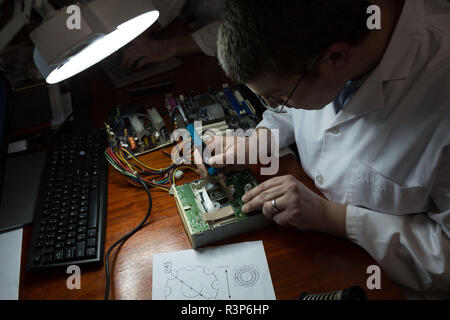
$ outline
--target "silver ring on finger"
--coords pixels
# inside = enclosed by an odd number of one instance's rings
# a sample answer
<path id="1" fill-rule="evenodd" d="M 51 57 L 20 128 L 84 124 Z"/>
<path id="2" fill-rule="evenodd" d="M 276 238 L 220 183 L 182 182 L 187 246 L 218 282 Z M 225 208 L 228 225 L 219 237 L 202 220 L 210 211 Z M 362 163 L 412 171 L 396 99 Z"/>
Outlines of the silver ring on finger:
<path id="1" fill-rule="evenodd" d="M 278 207 L 277 206 L 276 199 L 275 197 L 272 201 L 272 207 L 274 215 L 278 214 L 280 211 Z"/>

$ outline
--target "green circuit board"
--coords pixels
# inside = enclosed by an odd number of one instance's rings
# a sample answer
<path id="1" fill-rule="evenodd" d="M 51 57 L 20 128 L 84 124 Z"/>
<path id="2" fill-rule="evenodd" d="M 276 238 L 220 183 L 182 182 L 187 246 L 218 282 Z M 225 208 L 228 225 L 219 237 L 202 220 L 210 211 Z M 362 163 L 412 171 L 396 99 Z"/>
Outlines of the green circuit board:
<path id="1" fill-rule="evenodd" d="M 179 203 L 179 205 L 183 208 L 187 221 L 189 224 L 193 234 L 198 234 L 211 229 L 215 226 L 205 221 L 202 217 L 202 213 L 206 212 L 201 207 L 201 201 L 194 191 L 205 185 L 205 180 L 198 180 L 193 182 L 176 187 Z M 234 217 L 231 219 L 238 220 L 244 219 L 248 216 L 242 212 L 241 209 L 243 205 L 241 198 L 247 191 L 258 185 L 256 178 L 250 169 L 230 174 L 226 177 L 226 183 L 233 196 L 233 200 L 231 202 L 228 198 L 222 199 L 221 206 L 232 206 L 234 213 Z M 220 190 L 216 192 L 220 193 Z"/>

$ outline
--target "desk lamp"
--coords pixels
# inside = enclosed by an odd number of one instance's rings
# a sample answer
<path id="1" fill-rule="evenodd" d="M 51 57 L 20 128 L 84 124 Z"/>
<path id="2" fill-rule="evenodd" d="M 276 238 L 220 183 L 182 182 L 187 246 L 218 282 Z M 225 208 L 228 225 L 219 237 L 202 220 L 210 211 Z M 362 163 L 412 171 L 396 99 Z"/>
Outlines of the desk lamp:
<path id="1" fill-rule="evenodd" d="M 37 29 L 30 33 L 30 37 L 35 46 L 33 57 L 36 66 L 48 84 L 54 84 L 69 78 L 92 66 L 110 55 L 134 39 L 147 29 L 158 19 L 159 13 L 150 0 L 86 0 L 78 2 L 73 6 L 66 7 L 58 11 L 50 10 L 42 10 L 44 21 Z M 78 24 L 70 24 L 71 19 L 80 19 Z"/>

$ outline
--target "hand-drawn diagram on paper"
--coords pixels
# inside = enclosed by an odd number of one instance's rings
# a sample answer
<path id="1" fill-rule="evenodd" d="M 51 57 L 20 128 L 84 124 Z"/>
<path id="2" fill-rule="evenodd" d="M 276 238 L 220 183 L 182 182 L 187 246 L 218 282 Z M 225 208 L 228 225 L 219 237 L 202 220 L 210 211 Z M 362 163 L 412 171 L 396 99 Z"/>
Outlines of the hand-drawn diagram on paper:
<path id="1" fill-rule="evenodd" d="M 177 252 L 158 254 L 154 255 L 153 262 L 153 300 L 216 300 L 275 299 L 274 291 L 262 242 L 256 241 L 218 247 L 214 247 L 196 250 L 186 250 Z"/>

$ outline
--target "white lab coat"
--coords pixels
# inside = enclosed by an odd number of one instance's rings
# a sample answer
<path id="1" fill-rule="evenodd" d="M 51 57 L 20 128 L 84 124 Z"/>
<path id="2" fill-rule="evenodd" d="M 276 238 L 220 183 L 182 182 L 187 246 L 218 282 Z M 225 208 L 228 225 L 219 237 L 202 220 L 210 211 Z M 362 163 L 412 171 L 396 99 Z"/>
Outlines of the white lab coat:
<path id="1" fill-rule="evenodd" d="M 217 52 L 217 48 L 216 44 L 218 31 L 221 24 L 220 20 L 224 7 L 224 0 L 153 0 L 154 4 L 160 12 L 158 23 L 163 27 L 164 27 L 171 23 L 181 13 L 184 6 L 188 6 L 189 12 L 195 17 L 198 28 L 191 34 L 192 38 L 203 52 L 205 54 L 209 56 L 215 56 Z"/>
<path id="2" fill-rule="evenodd" d="M 347 204 L 346 230 L 349 239 L 365 249 L 400 287 L 407 298 L 450 298 L 450 292 L 450 4 L 444 0 L 425 1 L 419 0 L 406 0 L 401 16 L 385 55 L 374 71 L 341 112 L 335 115 L 333 103 L 318 111 L 291 109 L 285 115 L 266 111 L 259 126 L 280 129 L 281 148 L 296 142 L 304 171 L 314 180 L 316 185 L 330 201 Z"/>

